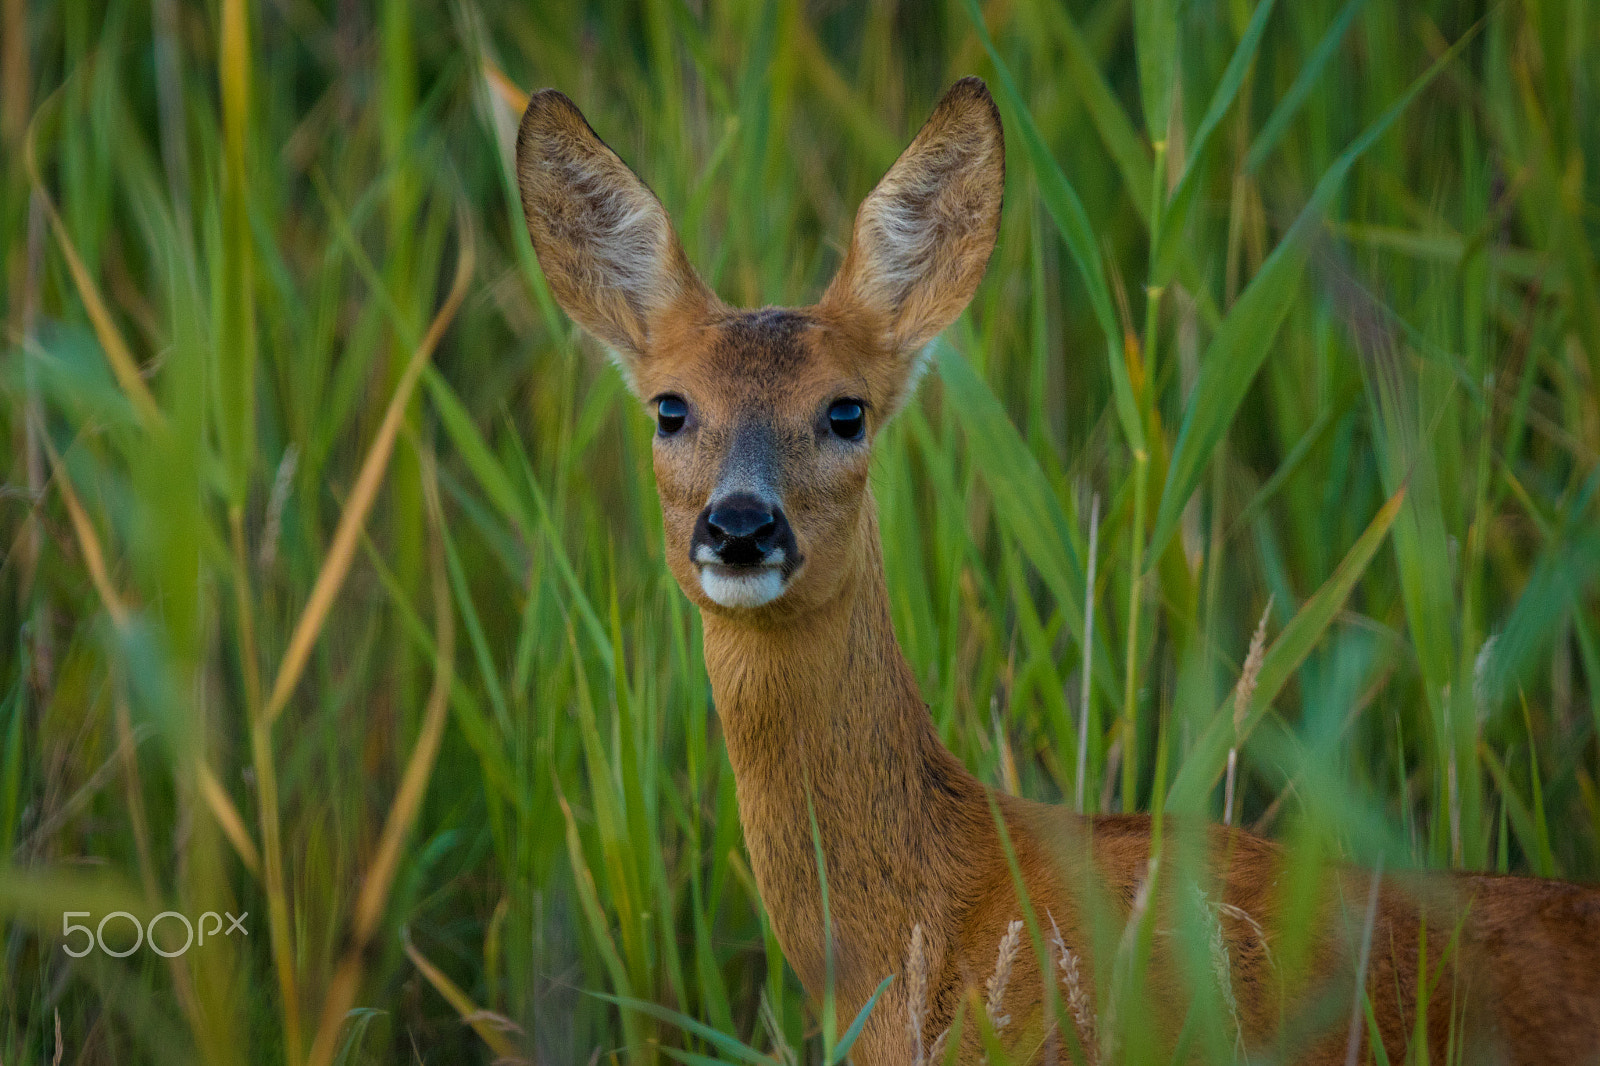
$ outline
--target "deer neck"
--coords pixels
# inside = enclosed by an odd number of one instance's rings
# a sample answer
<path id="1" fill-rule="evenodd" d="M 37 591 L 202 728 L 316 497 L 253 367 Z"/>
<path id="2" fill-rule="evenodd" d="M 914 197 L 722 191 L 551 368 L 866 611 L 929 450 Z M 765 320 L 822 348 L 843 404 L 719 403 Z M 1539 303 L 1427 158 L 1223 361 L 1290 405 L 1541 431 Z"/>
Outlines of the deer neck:
<path id="1" fill-rule="evenodd" d="M 780 624 L 754 625 L 726 615 L 704 613 L 705 658 L 737 786 L 742 826 L 761 896 L 787 957 L 812 995 L 822 992 L 825 959 L 820 885 L 809 811 L 814 811 L 826 866 L 838 991 L 845 1002 L 860 1002 L 883 977 L 902 970 L 911 926 L 920 922 L 935 947 L 976 892 L 976 872 L 995 845 L 985 789 L 940 742 L 892 628 L 875 512 L 869 499 L 856 550 L 838 596 L 826 606 Z"/>

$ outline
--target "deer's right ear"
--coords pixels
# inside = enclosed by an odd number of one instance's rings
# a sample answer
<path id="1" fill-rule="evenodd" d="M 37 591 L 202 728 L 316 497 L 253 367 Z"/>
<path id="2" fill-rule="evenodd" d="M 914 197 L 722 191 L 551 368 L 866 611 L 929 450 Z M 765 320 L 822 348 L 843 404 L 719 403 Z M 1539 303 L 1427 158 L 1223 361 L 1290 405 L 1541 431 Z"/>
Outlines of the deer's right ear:
<path id="1" fill-rule="evenodd" d="M 618 355 L 632 387 L 636 366 L 649 350 L 653 328 L 664 314 L 702 310 L 712 297 L 688 262 L 662 205 L 645 185 L 594 132 L 572 101 L 557 90 L 547 89 L 532 96 L 520 125 L 517 144 L 517 176 L 527 225 L 541 268 L 556 298 L 571 317 Z"/>

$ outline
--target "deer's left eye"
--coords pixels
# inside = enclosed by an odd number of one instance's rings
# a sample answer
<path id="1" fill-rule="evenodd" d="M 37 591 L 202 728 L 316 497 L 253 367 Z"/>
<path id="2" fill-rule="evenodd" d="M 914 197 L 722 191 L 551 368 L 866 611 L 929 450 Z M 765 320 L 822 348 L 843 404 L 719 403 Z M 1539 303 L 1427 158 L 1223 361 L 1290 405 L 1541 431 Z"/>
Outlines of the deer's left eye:
<path id="1" fill-rule="evenodd" d="M 848 399 L 835 401 L 828 411 L 829 424 L 832 431 L 837 437 L 846 440 L 860 440 L 864 434 L 865 424 L 865 414 L 863 405 L 859 401 Z"/>

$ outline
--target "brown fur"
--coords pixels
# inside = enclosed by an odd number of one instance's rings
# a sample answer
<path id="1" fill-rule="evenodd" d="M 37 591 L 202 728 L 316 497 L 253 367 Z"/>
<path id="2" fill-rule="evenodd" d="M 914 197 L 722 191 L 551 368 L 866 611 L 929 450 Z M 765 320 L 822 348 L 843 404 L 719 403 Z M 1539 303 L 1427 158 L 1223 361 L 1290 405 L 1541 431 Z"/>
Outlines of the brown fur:
<path id="1" fill-rule="evenodd" d="M 654 460 L 672 573 L 703 613 L 706 662 L 734 771 L 745 838 L 762 897 L 787 957 L 813 997 L 825 983 L 821 902 L 807 806 L 814 808 L 827 866 L 841 1016 L 850 1017 L 884 976 L 903 970 L 913 927 L 922 926 L 928 967 L 930 1041 L 994 968 L 996 948 L 1020 908 L 989 804 L 997 803 L 1039 919 L 1057 921 L 1092 990 L 1105 989 L 1115 961 L 1096 949 L 1089 899 L 1103 894 L 1111 928 L 1121 930 L 1148 877 L 1152 826 L 1143 816 L 1077 818 L 1064 810 L 990 793 L 939 741 L 893 632 L 869 477 L 869 440 L 911 392 L 920 350 L 961 312 L 980 280 L 997 232 L 1004 167 L 999 117 L 981 81 L 961 81 L 861 208 L 840 274 L 814 308 L 741 311 L 723 306 L 694 275 L 659 203 L 558 92 L 535 95 L 519 131 L 518 174 L 535 249 L 556 296 L 576 320 L 615 350 L 639 397 L 683 396 L 690 412 L 683 432 L 656 438 Z M 1453 1024 L 1468 1061 L 1594 1062 L 1600 1052 L 1600 890 L 1557 882 L 1462 875 L 1383 879 L 1365 984 L 1389 1059 L 1403 1059 L 1416 1015 L 1418 955 L 1424 923 L 1431 985 L 1426 1039 L 1438 1059 Z M 1197 839 L 1247 1046 L 1270 1046 L 1282 1020 L 1316 1026 L 1314 1040 L 1284 1049 L 1296 1062 L 1341 1063 L 1371 875 L 1347 870 L 1317 890 L 1317 931 L 1301 969 L 1280 958 L 1285 854 L 1274 844 L 1243 832 L 1172 825 L 1170 841 Z M 759 608 L 729 609 L 708 598 L 689 548 L 693 527 L 751 426 L 758 429 L 803 560 L 779 597 Z M 1192 988 L 1168 935 L 1181 892 L 1157 892 L 1149 990 L 1158 1008 L 1148 1030 L 1154 1047 L 1172 1046 Z M 1066 1056 L 1067 1043 L 1041 1025 L 1042 977 L 1025 940 L 1005 996 L 1006 1038 L 1024 1057 Z M 856 1045 L 855 1062 L 885 1066 L 911 1062 L 904 980 L 893 983 Z M 829 437 L 827 409 L 842 396 L 867 406 L 868 440 L 856 446 Z M 969 1024 L 959 1061 L 981 1061 Z"/>

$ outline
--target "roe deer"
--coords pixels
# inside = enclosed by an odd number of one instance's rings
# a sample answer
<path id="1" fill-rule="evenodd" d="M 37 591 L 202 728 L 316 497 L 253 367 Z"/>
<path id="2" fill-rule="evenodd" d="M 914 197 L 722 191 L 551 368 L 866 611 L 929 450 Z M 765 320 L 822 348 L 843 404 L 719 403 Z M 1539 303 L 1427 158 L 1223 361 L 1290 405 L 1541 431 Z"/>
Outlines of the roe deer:
<path id="1" fill-rule="evenodd" d="M 1016 945 L 1020 904 L 993 812 L 998 809 L 1055 964 L 1043 980 L 1032 950 L 1011 951 L 1002 1037 L 1017 1061 L 1069 1061 L 1070 1040 L 1044 1014 L 1045 981 L 1074 974 L 1062 992 L 1092 1061 L 1111 1057 L 1092 1037 L 1096 956 L 1082 887 L 1091 872 L 1116 920 L 1145 905 L 1152 823 L 1139 815 L 1091 817 L 990 792 L 941 744 L 892 628 L 868 465 L 872 440 L 912 393 L 933 339 L 960 315 L 981 280 L 997 236 L 1004 174 L 1001 121 L 984 83 L 973 77 L 957 82 L 857 213 L 851 243 L 836 277 L 813 307 L 742 310 L 724 305 L 694 273 L 661 204 L 559 91 L 533 95 L 518 131 L 517 174 L 531 240 L 554 295 L 572 318 L 607 346 L 657 423 L 653 454 L 671 573 L 702 614 L 705 660 L 732 767 L 751 866 L 780 944 L 811 997 L 820 998 L 826 981 L 822 907 L 808 804 L 813 806 L 827 871 L 840 1016 L 850 1018 L 887 974 L 898 974 L 853 1048 L 855 1062 L 880 1065 L 932 1061 L 927 1049 L 995 966 L 997 945 Z M 1551 881 L 1468 875 L 1374 877 L 1353 869 L 1327 879 L 1317 932 L 1292 999 L 1324 1006 L 1315 1033 L 1276 1056 L 1317 1063 L 1345 1062 L 1348 1032 L 1371 1059 L 1365 1009 L 1351 1026 L 1356 973 L 1364 972 L 1372 1019 L 1390 1061 L 1402 1061 L 1416 1031 L 1419 954 L 1427 963 L 1425 1040 L 1430 1054 L 1529 1063 L 1594 1061 L 1600 1049 L 1600 889 Z M 1271 948 L 1284 908 L 1273 887 L 1286 866 L 1279 846 L 1239 830 L 1200 830 L 1225 990 L 1244 1048 L 1269 1047 L 1287 1008 Z M 1152 1046 L 1170 1055 L 1187 1008 L 1160 905 L 1155 910 Z M 984 1062 L 970 1011 L 955 1059 Z M 921 1038 L 908 1034 L 908 1017 L 921 1019 Z"/>

